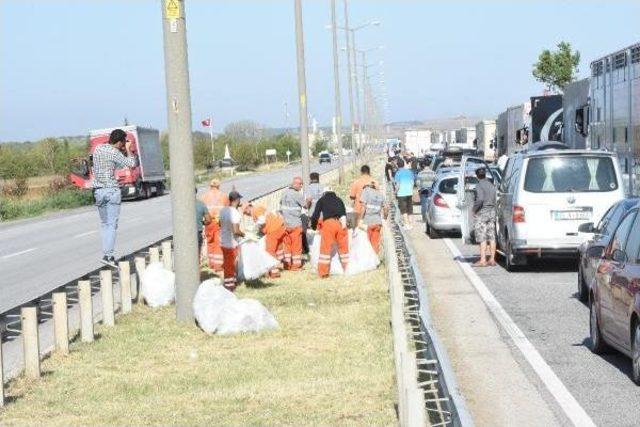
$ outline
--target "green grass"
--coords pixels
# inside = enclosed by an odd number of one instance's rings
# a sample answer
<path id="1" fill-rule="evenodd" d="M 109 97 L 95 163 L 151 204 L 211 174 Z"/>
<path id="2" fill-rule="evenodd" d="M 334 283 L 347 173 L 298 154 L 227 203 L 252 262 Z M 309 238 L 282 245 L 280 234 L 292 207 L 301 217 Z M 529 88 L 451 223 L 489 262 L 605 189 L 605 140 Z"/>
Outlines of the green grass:
<path id="1" fill-rule="evenodd" d="M 74 344 L 70 356 L 63 357 L 54 356 L 43 363 L 45 378 L 34 382 L 21 378 L 9 385 L 9 399 L 14 401 L 0 412 L 0 425 L 143 425 L 389 425 L 397 423 L 394 408 L 394 379 L 388 297 L 383 268 L 353 277 L 340 277 L 322 280 L 310 272 L 285 273 L 282 278 L 254 287 L 240 287 L 238 296 L 258 298 L 274 314 L 280 324 L 280 330 L 262 333 L 231 336 L 206 335 L 194 326 L 177 324 L 174 319 L 174 306 L 156 310 L 137 306 L 132 314 L 118 317 L 115 329 L 97 328 L 101 338 L 92 344 Z"/>
<path id="2" fill-rule="evenodd" d="M 92 204 L 94 200 L 91 191 L 72 189 L 69 189 L 56 192 L 37 199 L 22 199 L 0 198 L 0 221 L 5 221 L 22 218 L 38 216 L 46 212 L 79 207 Z"/>

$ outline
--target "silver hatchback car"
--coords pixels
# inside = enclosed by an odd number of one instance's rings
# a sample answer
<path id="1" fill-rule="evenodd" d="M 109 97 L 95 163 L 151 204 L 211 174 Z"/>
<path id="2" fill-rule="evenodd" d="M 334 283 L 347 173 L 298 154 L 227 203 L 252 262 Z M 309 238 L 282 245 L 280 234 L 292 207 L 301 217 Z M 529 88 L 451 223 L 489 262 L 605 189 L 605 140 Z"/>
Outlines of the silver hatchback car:
<path id="1" fill-rule="evenodd" d="M 423 219 L 425 223 L 427 235 L 432 238 L 438 238 L 443 232 L 460 232 L 461 228 L 461 211 L 458 206 L 457 199 L 457 192 L 459 177 L 459 172 L 453 170 L 437 177 L 432 186 L 426 201 L 426 206 L 423 206 Z M 465 180 L 467 184 L 474 187 L 478 180 L 473 174 L 474 171 L 468 171 Z"/>

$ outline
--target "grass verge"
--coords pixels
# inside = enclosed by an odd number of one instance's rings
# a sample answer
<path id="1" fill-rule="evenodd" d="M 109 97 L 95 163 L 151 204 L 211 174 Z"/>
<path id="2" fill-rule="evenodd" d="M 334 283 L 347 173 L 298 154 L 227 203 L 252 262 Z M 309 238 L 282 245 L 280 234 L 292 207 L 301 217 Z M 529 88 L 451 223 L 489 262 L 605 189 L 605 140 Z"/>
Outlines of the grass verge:
<path id="1" fill-rule="evenodd" d="M 6 221 L 10 220 L 37 216 L 50 211 L 74 208 L 92 204 L 94 200 L 91 191 L 72 189 L 66 189 L 35 199 L 22 199 L 0 198 L 0 221 Z"/>
<path id="2" fill-rule="evenodd" d="M 109 329 L 99 327 L 100 338 L 93 344 L 74 344 L 70 355 L 64 358 L 54 356 L 43 363 L 45 378 L 34 382 L 21 378 L 9 385 L 9 399 L 16 400 L 0 412 L 0 425 L 140 425 L 144 424 L 221 425 L 395 425 L 392 348 L 387 291 L 383 268 L 353 277 L 336 277 L 322 281 L 309 271 L 284 274 L 282 278 L 238 290 L 239 296 L 257 298 L 276 316 L 281 330 L 262 333 L 231 336 L 208 336 L 192 325 L 180 325 L 174 321 L 174 307 L 153 310 L 147 307 L 137 307 L 131 315 L 119 317 L 117 327 Z"/>

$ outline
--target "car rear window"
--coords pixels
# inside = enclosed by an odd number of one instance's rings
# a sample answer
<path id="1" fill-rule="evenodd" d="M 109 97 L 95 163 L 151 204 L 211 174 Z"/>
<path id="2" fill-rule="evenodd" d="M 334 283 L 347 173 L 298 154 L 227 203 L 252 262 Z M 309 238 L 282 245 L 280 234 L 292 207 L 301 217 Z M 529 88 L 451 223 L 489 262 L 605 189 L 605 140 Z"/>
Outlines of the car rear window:
<path id="1" fill-rule="evenodd" d="M 529 159 L 524 184 L 524 189 L 529 192 L 542 193 L 567 192 L 604 192 L 613 191 L 618 188 L 618 184 L 613 163 L 610 157 L 579 155 L 575 156 L 539 157 Z"/>
<path id="2" fill-rule="evenodd" d="M 446 194 L 456 194 L 457 190 L 458 178 L 449 178 L 441 181 L 438 189 L 439 193 Z M 478 179 L 475 177 L 466 176 L 465 180 L 466 184 L 476 185 L 478 183 Z"/>

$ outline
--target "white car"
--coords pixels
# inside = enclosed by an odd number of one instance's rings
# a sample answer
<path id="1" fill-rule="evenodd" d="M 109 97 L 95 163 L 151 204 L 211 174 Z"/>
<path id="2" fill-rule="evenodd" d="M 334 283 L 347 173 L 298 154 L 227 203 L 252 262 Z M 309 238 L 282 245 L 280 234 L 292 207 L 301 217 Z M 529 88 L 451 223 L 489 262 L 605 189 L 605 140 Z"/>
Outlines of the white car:
<path id="1" fill-rule="evenodd" d="M 542 148 L 517 153 L 508 159 L 502 181 L 497 190 L 496 215 L 497 242 L 504 255 L 507 269 L 512 270 L 518 266 L 527 264 L 529 258 L 538 257 L 576 257 L 580 244 L 592 236 L 578 231 L 580 225 L 587 222 L 597 223 L 611 205 L 625 196 L 621 176 L 616 155 L 605 151 L 574 150 L 553 148 L 549 149 Z"/>

